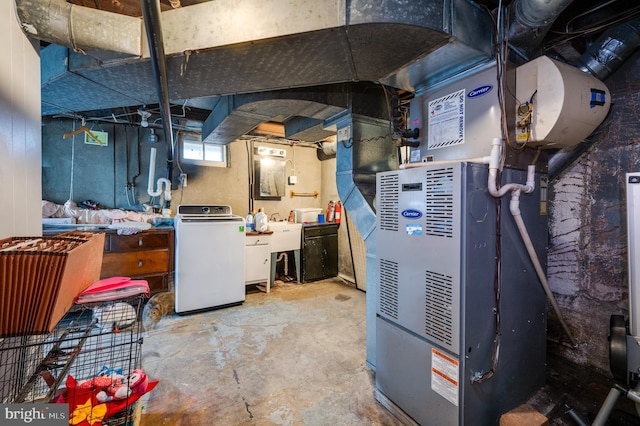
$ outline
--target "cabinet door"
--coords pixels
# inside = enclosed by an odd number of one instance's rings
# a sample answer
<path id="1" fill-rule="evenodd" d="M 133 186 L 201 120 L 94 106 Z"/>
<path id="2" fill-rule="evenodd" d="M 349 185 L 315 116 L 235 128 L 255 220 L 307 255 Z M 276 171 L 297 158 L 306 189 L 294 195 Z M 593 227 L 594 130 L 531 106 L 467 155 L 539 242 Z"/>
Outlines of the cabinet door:
<path id="1" fill-rule="evenodd" d="M 313 237 L 305 238 L 304 242 L 303 257 L 303 274 L 302 278 L 303 282 L 317 280 L 323 278 L 324 274 L 324 262 L 325 255 L 324 238 L 322 235 L 317 237 Z"/>
<path id="2" fill-rule="evenodd" d="M 269 245 L 265 244 L 266 245 L 247 245 L 245 248 L 245 283 L 253 283 L 266 282 L 269 280 L 270 270 L 270 254 Z"/>
<path id="3" fill-rule="evenodd" d="M 325 236 L 323 240 L 323 278 L 325 278 L 337 276 L 338 272 L 338 238 L 336 234 Z"/>

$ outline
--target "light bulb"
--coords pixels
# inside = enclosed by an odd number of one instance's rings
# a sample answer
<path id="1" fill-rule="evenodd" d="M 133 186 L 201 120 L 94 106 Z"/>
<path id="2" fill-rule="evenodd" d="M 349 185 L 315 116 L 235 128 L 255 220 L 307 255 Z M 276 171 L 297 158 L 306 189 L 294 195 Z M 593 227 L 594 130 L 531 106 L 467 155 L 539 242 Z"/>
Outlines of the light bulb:
<path id="1" fill-rule="evenodd" d="M 148 119 L 151 115 L 151 113 L 147 111 L 139 109 L 138 109 L 137 113 L 141 116 L 141 120 L 140 125 L 143 127 L 148 127 L 149 123 L 148 124 Z"/>

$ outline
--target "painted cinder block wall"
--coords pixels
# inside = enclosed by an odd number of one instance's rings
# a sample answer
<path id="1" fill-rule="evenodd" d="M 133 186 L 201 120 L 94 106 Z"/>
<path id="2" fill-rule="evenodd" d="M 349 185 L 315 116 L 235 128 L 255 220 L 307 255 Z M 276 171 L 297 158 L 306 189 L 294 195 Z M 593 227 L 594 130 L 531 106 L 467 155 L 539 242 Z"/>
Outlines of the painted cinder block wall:
<path id="1" fill-rule="evenodd" d="M 607 374 L 609 370 L 608 344 L 609 320 L 612 314 L 628 314 L 625 172 L 640 171 L 640 81 L 637 76 L 640 71 L 640 51 L 636 53 L 605 82 L 610 90 L 613 104 L 609 116 L 590 138 L 595 143 L 587 153 L 552 182 L 550 194 L 550 240 L 548 260 L 548 278 L 566 320 L 579 344 L 576 349 L 556 342 L 563 337 L 558 323 L 550 313 L 549 323 L 549 350 L 582 365 L 592 366 Z"/>

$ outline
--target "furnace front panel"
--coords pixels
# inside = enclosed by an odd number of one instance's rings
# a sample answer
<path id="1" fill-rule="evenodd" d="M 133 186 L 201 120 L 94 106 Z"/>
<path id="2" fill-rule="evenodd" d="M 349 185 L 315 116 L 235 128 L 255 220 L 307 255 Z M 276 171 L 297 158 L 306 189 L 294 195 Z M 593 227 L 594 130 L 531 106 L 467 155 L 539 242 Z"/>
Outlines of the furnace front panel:
<path id="1" fill-rule="evenodd" d="M 487 191 L 487 165 L 453 161 L 450 165 L 427 166 L 377 174 L 377 254 L 379 273 L 379 299 L 377 309 L 376 381 L 379 391 L 420 424 L 457 425 L 497 424 L 501 414 L 524 402 L 545 382 L 546 298 L 509 210 L 509 195 L 497 202 Z M 541 212 L 540 184 L 532 195 L 521 195 L 521 212 L 540 259 L 546 264 L 547 219 Z M 500 348 L 495 374 L 482 380 L 477 379 L 492 369 L 497 315 L 500 319 Z M 525 182 L 526 172 L 504 169 L 504 182 Z M 498 289 L 496 280 L 497 274 L 502 278 Z"/>

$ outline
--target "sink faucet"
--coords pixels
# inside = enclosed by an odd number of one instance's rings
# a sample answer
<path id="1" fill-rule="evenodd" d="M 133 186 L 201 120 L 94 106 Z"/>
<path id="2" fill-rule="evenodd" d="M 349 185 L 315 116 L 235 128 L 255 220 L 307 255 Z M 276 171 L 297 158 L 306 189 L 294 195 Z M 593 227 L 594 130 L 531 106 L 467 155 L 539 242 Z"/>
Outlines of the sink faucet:
<path id="1" fill-rule="evenodd" d="M 276 213 L 272 213 L 271 217 L 270 215 L 270 220 L 273 221 L 275 221 L 274 218 L 276 215 L 278 219 L 277 221 L 280 221 L 281 219 L 281 218 L 278 212 L 274 212 Z"/>

